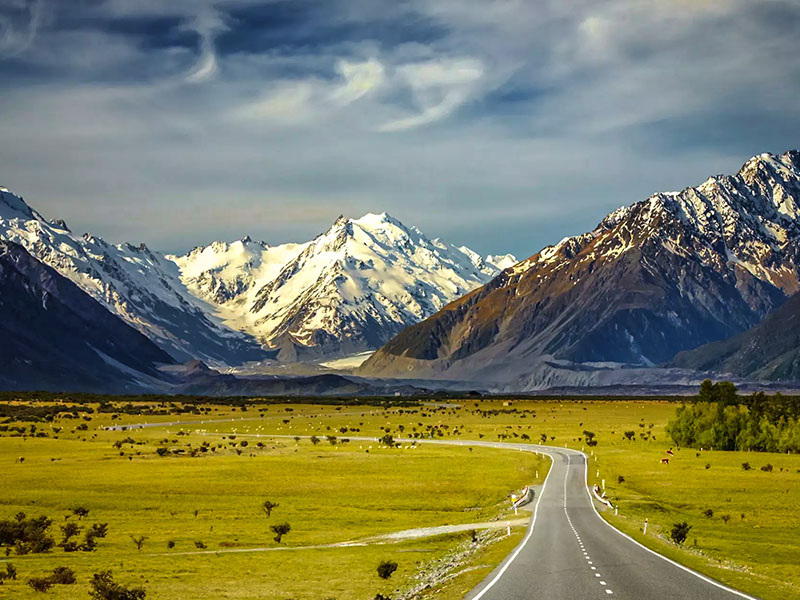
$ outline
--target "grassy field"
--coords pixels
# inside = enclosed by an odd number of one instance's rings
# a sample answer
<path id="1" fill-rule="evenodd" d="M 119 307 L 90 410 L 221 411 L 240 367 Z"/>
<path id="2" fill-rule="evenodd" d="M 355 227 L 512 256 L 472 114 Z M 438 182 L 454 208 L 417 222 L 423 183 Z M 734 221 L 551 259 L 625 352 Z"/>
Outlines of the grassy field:
<path id="1" fill-rule="evenodd" d="M 0 519 L 21 511 L 58 515 L 78 501 L 92 508 L 89 520 L 109 521 L 111 532 L 96 554 L 76 556 L 55 552 L 43 558 L 10 557 L 21 572 L 41 571 L 74 561 L 84 583 L 93 569 L 112 568 L 122 581 L 147 581 L 148 598 L 196 597 L 201 592 L 216 598 L 371 598 L 379 591 L 397 596 L 421 572 L 463 548 L 467 536 L 460 534 L 378 546 L 283 550 L 255 553 L 170 556 L 165 564 L 164 554 L 193 551 L 196 540 L 214 550 L 275 545 L 267 526 L 287 520 L 293 528 L 282 546 L 292 547 L 346 541 L 419 526 L 482 521 L 499 513 L 510 490 L 545 474 L 546 463 L 524 453 L 427 445 L 393 450 L 358 441 L 332 446 L 325 437 L 383 436 L 540 442 L 586 450 L 590 457 L 590 482 L 605 480 L 608 494 L 619 507 L 619 516 L 607 518 L 648 545 L 711 576 L 767 600 L 800 597 L 800 456 L 677 449 L 669 465 L 659 463 L 671 443 L 663 430 L 678 404 L 635 400 L 595 402 L 577 401 L 472 401 L 391 409 L 352 406 L 276 405 L 250 407 L 246 412 L 228 407 L 210 407 L 203 415 L 94 415 L 89 431 L 72 433 L 68 419 L 58 438 L 0 438 L 0 452 L 9 481 L 0 500 Z M 520 540 L 521 530 L 464 558 L 456 571 L 463 573 L 419 597 L 461 598 Z M 177 421 L 192 423 L 126 431 L 100 432 L 98 425 Z M 693 527 L 683 548 L 667 541 L 673 523 L 686 520 Z M 401 564 L 389 585 L 378 580 L 374 567 L 385 557 Z M 269 521 L 257 508 L 266 497 L 281 504 Z M 6 584 L 17 597 L 35 596 L 23 584 Z M 134 548 L 129 535 L 148 535 L 141 552 Z M 316 448 L 308 441 L 274 436 L 313 436 L 322 440 Z M 586 447 L 586 430 L 596 433 L 597 447 Z M 111 445 L 129 436 L 144 445 Z M 74 597 L 74 592 L 56 590 L 53 597 Z M 644 518 L 650 519 L 646 538 L 640 533 Z M 169 449 L 165 458 L 154 454 L 159 446 Z M 165 549 L 169 539 L 177 542 L 174 551 Z M 750 462 L 752 470 L 742 471 L 742 462 Z M 759 469 L 769 462 L 772 472 Z"/>
<path id="2" fill-rule="evenodd" d="M 144 585 L 150 598 L 373 598 L 377 592 L 390 593 L 409 584 L 421 566 L 446 556 L 472 536 L 464 533 L 386 544 L 317 548 L 313 546 L 353 541 L 412 528 L 486 521 L 508 510 L 508 493 L 545 475 L 546 462 L 539 457 L 487 450 L 428 446 L 392 448 L 354 442 L 333 445 L 325 438 L 315 447 L 308 439 L 258 438 L 241 430 L 270 429 L 285 432 L 285 407 L 269 407 L 258 421 L 219 424 L 207 432 L 184 427 L 161 427 L 132 431 L 100 431 L 98 426 L 138 419 L 101 414 L 88 423 L 86 432 L 74 429 L 81 421 L 59 418 L 51 425 L 61 429 L 56 440 L 50 424 L 37 426 L 50 437 L 0 437 L 0 459 L 3 463 L 4 485 L 0 501 L 0 518 L 7 520 L 21 510 L 29 516 L 46 515 L 54 520 L 51 530 L 56 533 L 73 507 L 80 505 L 91 509 L 82 523 L 108 522 L 110 531 L 95 553 L 65 553 L 59 548 L 43 555 L 8 556 L 19 572 L 18 581 L 5 581 L 0 591 L 17 599 L 41 596 L 24 583 L 29 577 L 45 575 L 57 566 L 70 566 L 78 575 L 78 585 L 53 587 L 47 595 L 56 598 L 86 597 L 91 573 L 110 568 L 121 583 Z M 394 560 L 400 567 L 387 584 L 375 574 L 379 561 Z M 490 569 L 491 564 L 458 577 L 460 585 L 473 586 Z M 269 526 L 286 521 L 293 528 L 280 545 L 274 541 Z M 295 407 L 291 419 L 299 421 L 319 412 L 320 407 Z M 521 538 L 522 526 L 511 537 L 497 543 L 501 556 Z M 279 503 L 269 520 L 259 506 L 266 499 Z M 146 536 L 141 550 L 137 550 L 132 537 Z M 234 413 L 224 408 L 218 418 L 231 418 Z M 168 448 L 165 457 L 155 453 L 159 447 Z M 470 557 L 481 564 L 484 552 Z"/>

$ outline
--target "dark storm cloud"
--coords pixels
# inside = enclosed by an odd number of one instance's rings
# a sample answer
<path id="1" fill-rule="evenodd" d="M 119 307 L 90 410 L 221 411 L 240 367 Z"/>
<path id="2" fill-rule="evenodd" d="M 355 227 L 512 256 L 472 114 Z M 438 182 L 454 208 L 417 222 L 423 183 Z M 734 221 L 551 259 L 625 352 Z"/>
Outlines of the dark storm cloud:
<path id="1" fill-rule="evenodd" d="M 0 7 L 0 183 L 21 192 L 47 215 L 67 218 L 76 230 L 90 229 L 112 240 L 143 239 L 156 247 L 177 251 L 215 238 L 236 239 L 247 233 L 272 243 L 311 237 L 341 213 L 353 215 L 384 210 L 432 234 L 488 252 L 527 255 L 558 239 L 593 227 L 607 211 L 655 192 L 698 183 L 711 174 L 735 170 L 752 154 L 800 146 L 800 41 L 800 4 L 792 1 L 704 0 L 575 0 L 443 0 L 391 2 L 368 0 L 3 0 Z"/>

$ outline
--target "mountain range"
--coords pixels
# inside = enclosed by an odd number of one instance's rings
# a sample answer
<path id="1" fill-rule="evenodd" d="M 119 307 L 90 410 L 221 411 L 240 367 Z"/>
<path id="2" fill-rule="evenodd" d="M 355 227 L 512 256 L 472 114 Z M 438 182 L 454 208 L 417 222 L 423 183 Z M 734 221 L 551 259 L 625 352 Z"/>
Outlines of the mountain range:
<path id="1" fill-rule="evenodd" d="M 271 349 L 277 349 L 280 360 L 288 361 L 347 355 L 378 348 L 403 329 L 434 313 L 446 304 L 489 280 L 504 268 L 517 262 L 513 255 L 483 258 L 466 247 L 456 247 L 438 239 L 430 240 L 416 227 L 407 227 L 387 214 L 366 214 L 360 219 L 338 218 L 329 230 L 307 243 L 272 246 L 246 238 L 232 244 L 216 242 L 208 246 L 196 248 L 184 256 L 168 256 L 180 268 L 182 281 L 192 295 L 207 302 L 213 309 L 213 316 L 232 329 L 245 332 Z"/>
<path id="2" fill-rule="evenodd" d="M 21 246 L 12 242 L 0 241 L 0 340 L 0 389 L 12 389 L 106 391 L 138 391 L 159 381 L 162 377 L 158 366 L 174 362 L 169 355 L 85 293 L 75 284 L 33 257 Z"/>
<path id="3" fill-rule="evenodd" d="M 91 234 L 74 235 L 64 220 L 47 220 L 20 197 L 0 187 L 0 240 L 12 241 L 74 283 L 103 306 L 138 330 L 178 361 L 197 359 L 220 368 L 273 359 L 284 361 L 336 356 L 376 349 L 403 328 L 430 315 L 449 302 L 489 280 L 503 268 L 517 261 L 511 255 L 483 258 L 466 247 L 456 247 L 437 239 L 431 240 L 415 227 L 408 227 L 384 213 L 355 220 L 339 217 L 329 230 L 310 242 L 272 246 L 246 238 L 234 243 L 215 242 L 180 256 L 164 255 L 139 244 L 111 244 Z"/>
<path id="4" fill-rule="evenodd" d="M 75 236 L 63 220 L 47 220 L 20 197 L 0 187 L 0 327 L 6 343 L 1 353 L 0 387 L 107 390 L 146 390 L 218 394 L 369 393 L 416 390 L 436 379 L 446 388 L 530 391 L 556 387 L 601 386 L 695 385 L 710 372 L 761 380 L 800 380 L 800 152 L 790 151 L 781 155 L 763 154 L 750 158 L 734 176 L 718 175 L 679 192 L 659 193 L 608 214 L 591 232 L 566 238 L 519 263 L 512 255 L 482 257 L 471 250 L 434 239 L 382 212 L 357 219 L 339 217 L 328 230 L 308 242 L 272 246 L 249 238 L 200 246 L 183 255 L 163 255 L 142 245 L 110 244 L 90 234 Z M 266 377 L 263 370 L 272 363 L 321 362 L 377 349 L 352 378 L 312 373 L 311 377 Z"/>
<path id="5" fill-rule="evenodd" d="M 510 389 L 527 390 L 592 381 L 596 374 L 623 365 L 644 367 L 662 364 L 681 351 L 728 338 L 754 326 L 800 289 L 800 152 L 791 151 L 781 155 L 762 154 L 749 160 L 735 176 L 716 176 L 680 192 L 660 193 L 609 214 L 590 232 L 565 239 L 504 271 L 489 283 L 469 293 L 418 324 L 407 328 L 367 360 L 358 372 L 366 376 L 413 376 L 493 381 Z M 636 371 L 628 369 L 619 372 L 622 378 Z"/>
<path id="6" fill-rule="evenodd" d="M 800 381 L 800 294 L 796 294 L 752 329 L 725 340 L 710 343 L 693 350 L 679 353 L 671 362 L 671 366 L 732 374 L 757 380 L 786 381 Z"/>

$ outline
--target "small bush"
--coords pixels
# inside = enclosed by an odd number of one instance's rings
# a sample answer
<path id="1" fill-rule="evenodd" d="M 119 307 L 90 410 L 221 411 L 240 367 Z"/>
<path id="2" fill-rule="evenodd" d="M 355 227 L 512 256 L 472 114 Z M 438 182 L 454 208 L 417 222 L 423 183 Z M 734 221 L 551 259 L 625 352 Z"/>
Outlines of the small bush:
<path id="1" fill-rule="evenodd" d="M 676 543 L 680 545 L 684 543 L 687 537 L 689 532 L 693 528 L 687 522 L 679 522 L 674 524 L 670 534 L 671 539 Z"/>
<path id="2" fill-rule="evenodd" d="M 713 517 L 714 511 L 710 508 L 703 511 L 703 515 L 707 518 L 709 518 L 709 519 Z"/>
<path id="3" fill-rule="evenodd" d="M 196 548 L 200 549 L 204 549 L 207 548 L 207 547 L 205 543 L 201 541 L 194 541 Z"/>
<path id="4" fill-rule="evenodd" d="M 113 581 L 111 570 L 98 573 L 95 573 L 90 583 L 92 588 L 89 593 L 90 597 L 94 600 L 144 600 L 147 594 L 143 588 L 127 588 Z"/>
<path id="5" fill-rule="evenodd" d="M 287 534 L 291 531 L 291 527 L 287 522 L 282 524 L 274 525 L 269 528 L 275 533 L 274 541 L 281 543 L 282 537 Z"/>
<path id="6" fill-rule="evenodd" d="M 625 482 L 625 480 L 624 476 L 620 475 L 618 477 L 618 483 L 621 484 Z"/>
<path id="7" fill-rule="evenodd" d="M 45 592 L 50 589 L 53 585 L 49 577 L 39 577 L 37 578 L 30 578 L 27 583 L 34 591 L 39 592 Z"/>
<path id="8" fill-rule="evenodd" d="M 64 566 L 54 568 L 53 574 L 49 578 L 53 584 L 68 585 L 76 583 L 75 575 L 73 570 Z"/>
<path id="9" fill-rule="evenodd" d="M 773 470 L 773 466 L 769 463 L 761 467 L 761 471 L 768 472 L 772 472 Z"/>
<path id="10" fill-rule="evenodd" d="M 171 540 L 170 539 L 167 543 L 167 547 L 172 550 L 175 546 L 175 541 Z"/>
<path id="11" fill-rule="evenodd" d="M 743 471 L 748 471 L 752 468 L 749 462 L 745 462 L 743 463 L 742 463 L 741 467 Z"/>
<path id="12" fill-rule="evenodd" d="M 385 579 L 390 578 L 393 573 L 397 570 L 398 566 L 397 562 L 391 561 L 382 561 L 377 568 L 377 572 L 380 578 Z"/>

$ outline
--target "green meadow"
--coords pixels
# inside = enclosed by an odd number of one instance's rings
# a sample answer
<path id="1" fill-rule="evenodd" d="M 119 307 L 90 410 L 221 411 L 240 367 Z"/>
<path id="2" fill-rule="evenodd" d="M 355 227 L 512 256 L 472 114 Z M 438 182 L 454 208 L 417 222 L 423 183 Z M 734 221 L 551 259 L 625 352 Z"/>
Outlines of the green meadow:
<path id="1" fill-rule="evenodd" d="M 366 545 L 330 546 L 412 528 L 481 522 L 508 515 L 508 493 L 545 478 L 548 461 L 531 454 L 490 449 L 425 445 L 425 438 L 546 443 L 582 449 L 590 455 L 589 483 L 605 481 L 607 494 L 619 508 L 618 517 L 606 511 L 603 517 L 648 546 L 735 587 L 767 600 L 800 596 L 800 455 L 676 449 L 668 465 L 660 463 L 671 443 L 664 429 L 679 403 L 651 400 L 586 401 L 576 400 L 465 401 L 404 407 L 262 404 L 256 399 L 245 411 L 229 406 L 205 406 L 201 414 L 126 414 L 131 408 L 92 414 L 87 431 L 73 431 L 80 421 L 61 417 L 40 425 L 49 437 L 0 437 L 0 459 L 6 476 L 0 500 L 0 518 L 11 518 L 17 511 L 53 517 L 55 532 L 70 508 L 80 503 L 91 510 L 84 522 L 109 522 L 109 535 L 94 553 L 64 553 L 59 547 L 46 555 L 8 556 L 19 572 L 18 581 L 5 581 L 2 590 L 20 598 L 42 597 L 24 584 L 27 578 L 65 564 L 79 576 L 76 586 L 55 586 L 46 594 L 56 598 L 85 597 L 91 573 L 110 568 L 121 583 L 145 586 L 149 598 L 373 598 L 378 592 L 398 599 L 428 570 L 456 555 L 451 578 L 414 597 L 459 599 L 491 570 L 521 538 L 523 527 L 514 528 L 509 538 L 495 531 L 490 544 L 471 546 L 467 532 L 388 543 L 371 539 Z M 390 449 L 379 443 L 344 439 L 387 435 L 418 439 L 418 443 Z M 681 520 L 693 526 L 683 546 L 669 542 L 670 528 Z M 377 577 L 376 565 L 384 559 L 398 562 L 398 571 L 386 582 Z M 157 427 L 106 432 L 100 427 L 149 422 Z M 289 522 L 291 530 L 278 545 L 269 526 Z M 268 519 L 259 506 L 266 498 L 279 504 Z M 597 446 L 587 446 L 585 430 L 594 434 Z M 138 551 L 130 536 L 147 536 Z M 645 518 L 649 523 L 646 537 L 641 531 Z M 316 447 L 306 436 L 319 438 Z"/>

